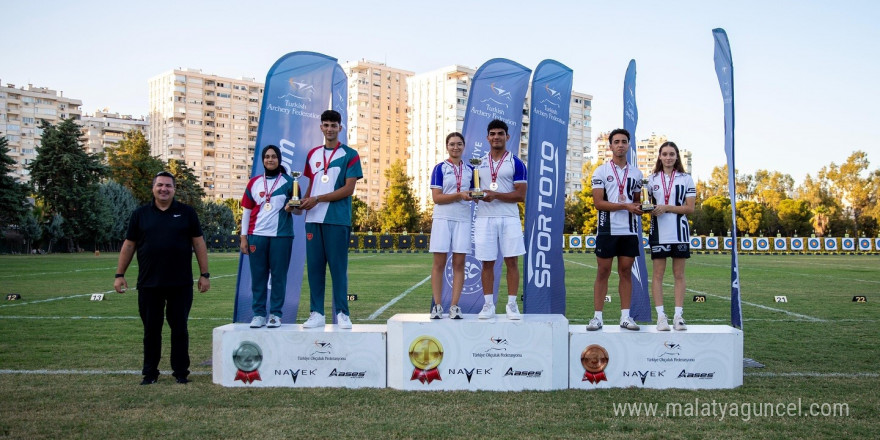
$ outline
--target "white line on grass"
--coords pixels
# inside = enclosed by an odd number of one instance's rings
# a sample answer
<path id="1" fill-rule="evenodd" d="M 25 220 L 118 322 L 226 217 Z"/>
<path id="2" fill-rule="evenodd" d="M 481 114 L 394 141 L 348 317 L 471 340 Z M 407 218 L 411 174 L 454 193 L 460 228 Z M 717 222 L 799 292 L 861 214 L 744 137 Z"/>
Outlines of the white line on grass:
<path id="1" fill-rule="evenodd" d="M 83 294 L 78 294 L 60 297 L 51 298 L 42 300 L 38 300 L 22 302 L 17 301 L 13 303 L 9 304 L 4 304 L 0 305 L 0 308 L 19 306 L 56 301 L 60 300 L 77 298 L 90 296 L 96 294 L 110 294 L 115 293 L 115 290 L 107 290 L 109 291 L 98 292 Z M 228 275 L 221 275 L 213 277 L 212 278 L 216 279 L 237 276 L 234 274 L 230 274 Z M 135 288 L 130 290 L 136 291 L 138 289 Z"/>
<path id="2" fill-rule="evenodd" d="M 69 271 L 54 272 L 34 273 L 19 273 L 8 275 L 0 275 L 0 278 L 20 277 L 25 276 L 37 276 L 48 275 L 61 274 L 81 272 L 94 271 L 112 270 L 116 269 L 116 265 L 112 267 L 99 268 L 85 269 L 77 269 Z M 136 265 L 131 266 L 136 268 Z"/>
<path id="3" fill-rule="evenodd" d="M 796 313 L 763 305 L 740 300 L 741 304 L 749 305 L 752 306 L 771 311 L 784 313 L 793 316 L 812 322 L 827 322 L 827 320 Z M 710 296 L 728 301 L 732 300 L 729 297 L 712 294 L 688 288 L 687 291 L 698 294 Z"/>
<path id="4" fill-rule="evenodd" d="M 839 276 L 834 276 L 791 271 L 760 268 L 749 266 L 744 270 L 749 271 L 758 271 L 774 273 L 792 274 L 801 276 L 812 277 L 827 279 L 839 279 Z M 707 263 L 694 262 L 687 264 L 692 264 L 711 267 L 725 267 L 729 269 L 730 265 L 715 264 Z M 874 280 L 868 280 L 852 278 L 847 278 L 847 281 L 851 281 L 874 284 L 880 284 L 880 281 Z"/>
<path id="5" fill-rule="evenodd" d="M 583 266 L 594 269 L 597 269 L 597 267 L 592 265 L 590 265 L 583 263 L 575 261 L 565 259 L 564 262 Z"/>
<path id="6" fill-rule="evenodd" d="M 431 279 L 431 276 L 428 276 L 393 299 L 378 309 L 366 319 L 368 320 L 373 320 L 375 319 L 391 306 L 400 300 L 420 286 Z"/>

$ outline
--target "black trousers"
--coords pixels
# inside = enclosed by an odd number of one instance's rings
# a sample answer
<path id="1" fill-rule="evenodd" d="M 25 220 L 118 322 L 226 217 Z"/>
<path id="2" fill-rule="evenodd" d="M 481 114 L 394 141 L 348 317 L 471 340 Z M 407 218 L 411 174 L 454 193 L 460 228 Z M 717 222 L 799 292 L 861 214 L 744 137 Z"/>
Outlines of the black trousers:
<path id="1" fill-rule="evenodd" d="M 169 325 L 171 338 L 171 352 L 170 361 L 174 377 L 187 377 L 189 373 L 190 359 L 188 350 L 189 340 L 187 324 L 189 314 L 193 300 L 193 285 L 175 287 L 143 288 L 138 288 L 138 303 L 140 316 L 144 327 L 144 336 L 143 340 L 144 354 L 142 374 L 146 377 L 154 378 L 159 376 L 158 366 L 161 356 L 163 320 L 167 319 Z"/>

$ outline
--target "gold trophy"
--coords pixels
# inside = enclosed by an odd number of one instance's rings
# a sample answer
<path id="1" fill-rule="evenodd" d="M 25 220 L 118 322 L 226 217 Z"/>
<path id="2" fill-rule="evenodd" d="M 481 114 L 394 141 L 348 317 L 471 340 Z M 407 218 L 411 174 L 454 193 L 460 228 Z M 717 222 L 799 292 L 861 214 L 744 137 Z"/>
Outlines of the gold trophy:
<path id="1" fill-rule="evenodd" d="M 476 199 L 482 199 L 485 197 L 485 193 L 481 190 L 480 185 L 478 167 L 483 161 L 479 158 L 471 158 L 469 161 L 474 167 L 473 175 L 474 179 L 474 188 L 469 194 L 471 198 Z"/>
<path id="2" fill-rule="evenodd" d="M 648 193 L 648 189 L 647 187 L 648 183 L 648 179 L 642 179 L 641 200 L 641 210 L 646 213 L 654 210 L 655 206 L 651 202 Z"/>
<path id="3" fill-rule="evenodd" d="M 291 175 L 293 179 L 292 187 L 292 195 L 291 199 L 287 204 L 292 208 L 299 208 L 301 204 L 301 200 L 299 196 L 299 189 L 298 178 L 303 174 L 298 171 L 292 171 Z"/>

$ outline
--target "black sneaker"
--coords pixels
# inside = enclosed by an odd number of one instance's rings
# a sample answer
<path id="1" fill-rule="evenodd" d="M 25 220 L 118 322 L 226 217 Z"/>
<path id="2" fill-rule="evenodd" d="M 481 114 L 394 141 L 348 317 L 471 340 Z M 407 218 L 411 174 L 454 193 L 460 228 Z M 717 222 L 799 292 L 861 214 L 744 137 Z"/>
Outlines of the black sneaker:
<path id="1" fill-rule="evenodd" d="M 157 382 L 157 378 L 153 377 L 144 377 L 140 385 L 147 385 L 156 384 Z"/>
<path id="2" fill-rule="evenodd" d="M 178 377 L 177 376 L 176 381 L 178 384 L 186 384 L 190 382 L 192 382 L 186 377 Z"/>

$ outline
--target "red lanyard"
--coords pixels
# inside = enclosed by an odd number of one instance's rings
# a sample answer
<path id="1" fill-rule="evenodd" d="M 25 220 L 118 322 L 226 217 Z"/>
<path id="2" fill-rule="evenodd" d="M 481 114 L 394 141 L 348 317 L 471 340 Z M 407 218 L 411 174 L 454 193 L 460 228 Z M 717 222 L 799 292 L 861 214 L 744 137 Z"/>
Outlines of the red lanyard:
<path id="1" fill-rule="evenodd" d="M 450 161 L 447 160 L 451 167 L 456 178 L 456 192 L 461 192 L 461 185 L 463 169 L 463 162 L 459 162 L 458 168 Z"/>
<path id="2" fill-rule="evenodd" d="M 323 173 L 326 177 L 327 175 L 328 163 L 329 162 L 326 155 L 326 148 L 324 148 L 322 152 L 323 158 L 324 156 L 324 162 Z M 339 147 L 341 144 L 341 142 L 338 142 L 336 147 L 332 150 L 330 157 L 331 161 L 336 151 Z"/>
<path id="3" fill-rule="evenodd" d="M 619 197 L 624 195 L 624 187 L 627 180 L 628 174 L 628 164 L 626 165 L 624 174 L 623 181 L 621 181 L 618 174 L 616 165 L 612 162 L 608 165 L 610 165 L 613 171 L 618 185 L 619 191 Z M 622 202 L 620 199 L 618 202 Z"/>
<path id="4" fill-rule="evenodd" d="M 263 202 L 261 206 L 268 203 L 274 190 L 281 178 L 279 173 L 276 177 L 271 190 L 267 187 L 267 177 L 264 173 L 263 180 L 264 178 L 264 186 L 265 196 Z"/>
<path id="5" fill-rule="evenodd" d="M 501 166 L 504 161 L 509 153 L 509 152 L 505 151 L 505 152 L 501 159 L 498 163 L 498 169 L 493 166 L 494 161 L 492 158 L 491 154 L 488 155 L 489 161 L 490 173 L 493 184 L 496 182 L 497 176 Z"/>
<path id="6" fill-rule="evenodd" d="M 664 178 L 664 173 L 661 172 L 661 182 L 663 185 L 664 193 L 664 204 L 668 205 L 670 197 L 671 191 L 673 188 L 673 183 L 675 176 L 675 170 L 673 169 L 669 179 L 668 187 L 667 189 L 667 184 Z"/>

